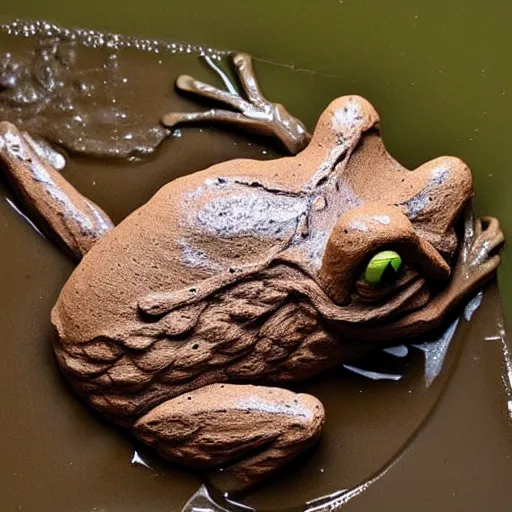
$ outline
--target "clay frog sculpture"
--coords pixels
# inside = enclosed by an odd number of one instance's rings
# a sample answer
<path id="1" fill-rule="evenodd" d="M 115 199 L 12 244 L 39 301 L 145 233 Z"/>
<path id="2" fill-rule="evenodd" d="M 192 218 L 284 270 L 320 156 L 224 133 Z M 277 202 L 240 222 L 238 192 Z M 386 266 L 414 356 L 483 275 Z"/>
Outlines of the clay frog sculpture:
<path id="1" fill-rule="evenodd" d="M 93 407 L 153 447 L 168 460 L 199 468 L 220 468 L 246 486 L 261 480 L 312 444 L 321 433 L 325 415 L 321 402 L 312 396 L 287 391 L 286 386 L 363 355 L 374 348 L 398 344 L 438 328 L 447 316 L 496 273 L 503 236 L 495 218 L 473 219 L 469 211 L 473 185 L 470 170 L 459 158 L 440 157 L 410 172 L 386 153 L 379 131 L 379 115 L 367 101 L 354 95 L 334 100 L 321 115 L 311 140 L 300 121 L 262 97 L 246 55 L 237 55 L 234 60 L 248 100 L 183 76 L 177 86 L 229 104 L 239 112 L 213 110 L 203 114 L 170 114 L 163 119 L 167 125 L 205 119 L 235 123 L 276 137 L 295 155 L 270 161 L 233 160 L 179 179 L 163 187 L 152 199 L 114 228 L 106 214 L 67 183 L 28 136 L 6 123 L 0 124 L 0 155 L 6 175 L 30 208 L 80 262 L 63 289 L 50 317 L 55 331 L 55 352 L 62 370 L 79 394 Z"/>

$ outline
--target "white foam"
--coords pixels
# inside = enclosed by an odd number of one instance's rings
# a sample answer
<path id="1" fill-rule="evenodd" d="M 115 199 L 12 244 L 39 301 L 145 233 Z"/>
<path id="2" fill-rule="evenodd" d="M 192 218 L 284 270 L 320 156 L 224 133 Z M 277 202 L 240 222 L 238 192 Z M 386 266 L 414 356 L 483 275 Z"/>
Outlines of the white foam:
<path id="1" fill-rule="evenodd" d="M 0 30 L 12 36 L 27 37 L 35 37 L 39 36 L 50 37 L 59 37 L 63 39 L 74 41 L 83 46 L 94 48 L 106 48 L 117 50 L 131 48 L 150 53 L 191 54 L 210 57 L 212 59 L 218 59 L 229 54 L 230 52 L 213 48 L 208 46 L 197 45 L 181 42 L 170 42 L 162 40 L 131 37 L 115 33 L 97 31 L 79 28 L 73 29 L 67 29 L 46 21 L 17 20 L 9 24 L 0 24 Z"/>

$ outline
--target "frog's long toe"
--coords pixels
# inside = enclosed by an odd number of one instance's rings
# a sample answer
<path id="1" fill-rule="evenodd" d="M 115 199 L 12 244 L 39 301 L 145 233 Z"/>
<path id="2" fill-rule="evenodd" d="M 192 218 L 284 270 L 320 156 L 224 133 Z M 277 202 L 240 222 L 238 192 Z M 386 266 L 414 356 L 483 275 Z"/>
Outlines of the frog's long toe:
<path id="1" fill-rule="evenodd" d="M 482 273 L 489 273 L 494 271 L 500 263 L 500 257 L 499 253 L 503 246 L 505 239 L 498 220 L 492 217 L 484 217 L 476 220 L 475 225 L 475 237 L 468 256 L 467 265 L 475 271 Z"/>
<path id="2" fill-rule="evenodd" d="M 240 113 L 219 109 L 212 109 L 204 112 L 184 113 L 170 113 L 163 116 L 162 123 L 168 128 L 173 128 L 179 125 L 190 123 L 202 123 L 215 122 L 227 124 L 237 127 L 243 128 L 254 131 L 259 130 L 256 126 L 257 122 Z M 270 130 L 264 134 L 262 125 L 259 129 L 261 134 L 267 135 L 271 135 Z"/>
<path id="3" fill-rule="evenodd" d="M 135 424 L 134 433 L 138 438 L 152 446 L 167 459 L 202 469 L 221 468 L 213 477 L 217 486 L 221 486 L 223 490 L 238 490 L 252 485 L 265 478 L 310 446 L 319 437 L 324 421 L 324 411 L 321 403 L 313 396 L 294 393 L 284 389 L 247 385 L 213 384 L 167 401 L 150 411 Z"/>
<path id="4" fill-rule="evenodd" d="M 253 105 L 258 105 L 263 108 L 268 101 L 264 97 L 257 80 L 253 69 L 251 57 L 245 53 L 238 53 L 233 58 L 233 63 L 236 69 L 242 85 L 247 96 Z"/>
<path id="5" fill-rule="evenodd" d="M 222 90 L 209 84 L 202 82 L 187 75 L 181 75 L 176 82 L 176 87 L 181 91 L 196 95 L 219 102 L 226 104 L 234 109 L 243 112 L 251 110 L 251 103 L 242 98 L 239 94 Z"/>

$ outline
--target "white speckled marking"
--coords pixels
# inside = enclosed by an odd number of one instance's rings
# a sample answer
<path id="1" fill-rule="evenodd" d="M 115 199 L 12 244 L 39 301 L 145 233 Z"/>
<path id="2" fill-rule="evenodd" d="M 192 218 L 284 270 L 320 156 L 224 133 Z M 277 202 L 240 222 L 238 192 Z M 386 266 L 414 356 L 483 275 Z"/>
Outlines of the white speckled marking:
<path id="1" fill-rule="evenodd" d="M 308 420 L 312 420 L 312 414 L 310 410 L 302 405 L 298 400 L 294 403 L 288 404 L 263 400 L 261 397 L 255 396 L 250 396 L 252 397 L 242 399 L 237 402 L 236 407 L 241 410 L 259 411 L 268 413 L 281 414 L 289 416 L 297 416 L 306 418 Z"/>

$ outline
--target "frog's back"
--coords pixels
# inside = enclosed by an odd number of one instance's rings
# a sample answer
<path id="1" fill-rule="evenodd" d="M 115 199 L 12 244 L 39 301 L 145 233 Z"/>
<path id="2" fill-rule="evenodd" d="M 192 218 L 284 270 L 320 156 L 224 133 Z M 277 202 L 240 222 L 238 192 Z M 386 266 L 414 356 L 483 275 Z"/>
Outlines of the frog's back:
<path id="1" fill-rule="evenodd" d="M 161 327 L 143 317 L 138 305 L 141 299 L 154 292 L 172 292 L 195 285 L 213 276 L 229 271 L 232 265 L 242 267 L 263 261 L 273 248 L 289 238 L 296 227 L 296 217 L 301 214 L 301 202 L 286 199 L 284 218 L 279 200 L 273 205 L 274 194 L 237 181 L 236 176 L 252 179 L 262 176 L 262 181 L 278 177 L 280 164 L 286 167 L 289 159 L 284 158 L 277 161 L 261 162 L 246 160 L 232 161 L 175 181 L 165 186 L 146 204 L 129 216 L 93 247 L 80 263 L 64 286 L 52 313 L 56 354 L 65 373 L 81 392 L 111 413 L 115 398 L 111 396 L 109 405 L 99 403 L 105 398 L 94 395 L 99 387 L 106 389 L 118 379 L 120 389 L 118 399 L 125 402 L 126 389 L 134 390 L 146 385 L 148 393 L 160 393 L 158 386 L 152 391 L 152 375 L 178 355 L 182 365 L 190 361 L 188 370 L 173 371 L 174 378 L 186 381 L 195 371 L 196 360 L 214 357 L 194 349 L 193 356 L 186 355 L 188 345 L 173 348 L 167 343 L 165 354 L 155 354 L 158 338 L 162 336 Z M 269 205 L 274 208 L 277 216 L 272 227 L 266 224 Z M 214 381 L 219 379 L 215 372 L 207 372 L 204 378 Z M 133 364 L 133 352 L 139 366 Z M 177 393 L 181 388 L 172 383 Z M 249 219 L 246 215 L 247 211 L 254 215 Z M 228 209 L 228 220 L 223 219 Z M 231 358 L 223 356 L 227 363 Z M 141 360 L 146 353 L 147 361 Z"/>
<path id="2" fill-rule="evenodd" d="M 325 144 L 322 135 L 332 129 L 332 112 L 328 109 L 324 120 L 310 146 L 298 156 L 268 161 L 234 160 L 179 179 L 165 186 L 145 205 L 133 213 L 92 248 L 66 283 L 52 312 L 52 321 L 56 335 L 56 354 L 65 373 L 94 406 L 113 417 L 134 416 L 150 404 L 190 388 L 225 379 L 227 370 L 235 378 L 252 378 L 275 366 L 274 357 L 283 361 L 290 355 L 291 345 L 285 349 L 267 338 L 259 338 L 260 350 L 249 350 L 256 342 L 256 335 L 228 317 L 225 306 L 235 303 L 243 311 L 247 304 L 244 297 L 260 297 L 264 308 L 274 311 L 275 333 L 285 328 L 280 339 L 293 339 L 294 347 L 299 346 L 299 340 L 316 330 L 315 314 L 282 302 L 286 300 L 255 277 L 239 295 L 224 294 L 215 306 L 200 314 L 202 325 L 177 342 L 169 333 L 187 321 L 188 310 L 179 319 L 167 314 L 165 321 L 145 317 L 139 306 L 141 299 L 156 292 L 170 293 L 194 286 L 211 277 L 266 261 L 271 253 L 287 245 L 296 234 L 299 219 L 303 217 L 309 202 L 308 191 L 311 179 L 324 171 L 326 157 L 332 154 L 332 147 Z M 299 372 L 305 374 L 316 371 L 312 362 L 319 360 L 307 347 L 302 367 L 295 361 L 288 369 L 282 364 L 282 378 L 287 379 Z M 366 122 L 353 128 L 360 134 L 375 124 L 377 117 L 370 108 Z M 300 317 L 309 325 L 296 336 L 288 332 L 301 326 Z M 314 344 L 325 345 L 322 336 L 314 338 Z M 349 98 L 336 101 L 352 103 L 359 100 Z M 221 350 L 222 343 L 229 345 L 229 350 Z"/>
<path id="3" fill-rule="evenodd" d="M 139 321 L 137 306 L 139 299 L 152 292 L 171 292 L 194 284 L 230 268 L 234 264 L 238 267 L 260 262 L 272 251 L 288 242 L 296 228 L 297 220 L 304 215 L 308 200 L 306 191 L 315 175 L 320 174 L 331 157 L 333 146 L 340 145 L 340 150 L 346 151 L 345 142 L 337 136 L 340 126 L 351 135 L 350 143 L 355 145 L 362 134 L 378 123 L 378 115 L 367 101 L 356 96 L 346 96 L 333 101 L 321 116 L 310 145 L 299 155 L 264 161 L 242 159 L 225 162 L 174 181 L 160 189 L 146 204 L 126 218 L 85 256 L 64 287 L 52 315 L 59 339 L 71 344 L 84 343 L 101 336 L 117 337 L 124 326 Z"/>
<path id="4" fill-rule="evenodd" d="M 205 214 L 222 215 L 223 211 L 213 212 L 210 204 L 218 204 L 233 191 L 224 189 L 222 180 L 217 177 L 238 174 L 250 176 L 256 166 L 265 175 L 265 168 L 270 162 L 240 160 L 218 165 L 204 171 L 179 179 L 164 186 L 144 205 L 130 215 L 91 249 L 77 267 L 63 288 L 51 317 L 61 338 L 71 343 L 87 342 L 96 337 L 108 335 L 116 336 L 121 324 L 138 321 L 137 302 L 146 295 L 156 291 L 171 292 L 195 284 L 228 268 L 234 260 L 238 266 L 249 264 L 263 258 L 270 248 L 285 235 L 272 237 L 246 233 L 241 244 L 230 236 L 222 238 L 212 232 L 215 226 L 198 226 L 197 217 Z M 227 224 L 223 221 L 216 227 L 220 229 Z M 250 251 L 242 250 L 248 245 L 252 246 Z"/>

